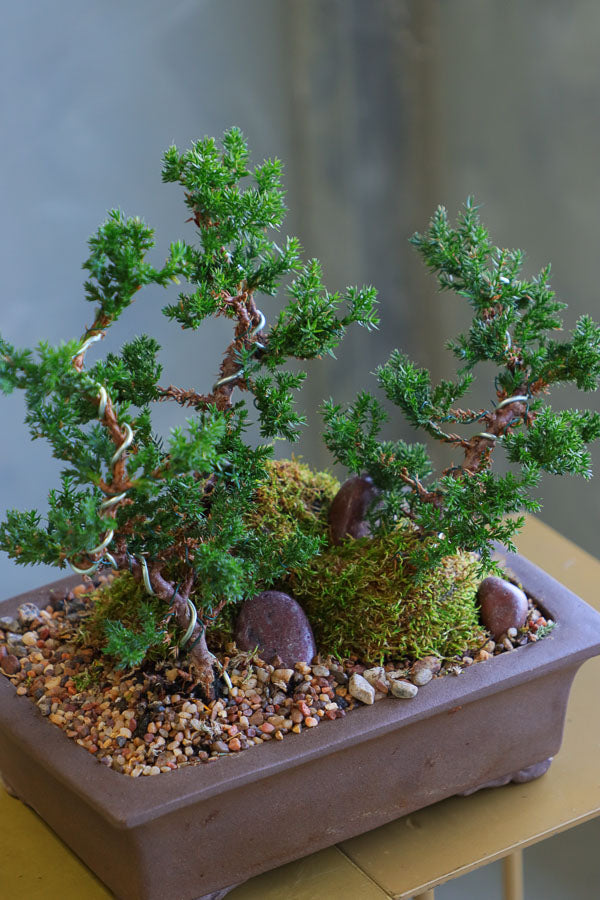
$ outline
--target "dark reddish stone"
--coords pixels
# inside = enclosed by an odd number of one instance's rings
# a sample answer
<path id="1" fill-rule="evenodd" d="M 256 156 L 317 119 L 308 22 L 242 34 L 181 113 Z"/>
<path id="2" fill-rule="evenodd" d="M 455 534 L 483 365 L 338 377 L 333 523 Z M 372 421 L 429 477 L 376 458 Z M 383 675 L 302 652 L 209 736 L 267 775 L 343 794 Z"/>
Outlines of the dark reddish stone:
<path id="1" fill-rule="evenodd" d="M 521 589 L 509 582 L 495 576 L 489 576 L 482 581 L 479 587 L 477 595 L 480 605 L 480 614 L 482 623 L 491 633 L 494 639 L 500 638 L 510 627 L 521 628 L 526 622 L 528 610 L 528 602 L 527 597 Z"/>
<path id="2" fill-rule="evenodd" d="M 20 667 L 19 659 L 15 655 L 11 654 L 7 654 L 1 658 L 0 662 L 0 666 L 6 675 L 12 675 L 19 671 Z"/>
<path id="3" fill-rule="evenodd" d="M 344 482 L 332 502 L 329 512 L 329 519 L 331 539 L 334 544 L 340 544 L 349 536 L 355 538 L 369 537 L 371 533 L 369 525 L 365 518 L 368 509 L 378 492 L 370 476 L 354 476 Z"/>
<path id="4" fill-rule="evenodd" d="M 282 592 L 272 590 L 263 592 L 245 601 L 242 606 L 236 623 L 235 638 L 238 648 L 249 652 L 258 646 L 260 656 L 269 663 L 277 655 L 285 666 L 293 667 L 296 662 L 302 661 L 310 663 L 317 651 L 312 630 L 306 615 L 298 603 L 290 596 Z"/>

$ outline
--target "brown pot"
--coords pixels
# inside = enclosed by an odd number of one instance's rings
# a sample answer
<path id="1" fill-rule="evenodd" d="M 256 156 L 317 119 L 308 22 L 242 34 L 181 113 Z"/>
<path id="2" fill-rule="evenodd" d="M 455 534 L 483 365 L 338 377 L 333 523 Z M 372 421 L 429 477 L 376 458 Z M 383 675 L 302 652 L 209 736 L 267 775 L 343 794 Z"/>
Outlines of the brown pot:
<path id="1" fill-rule="evenodd" d="M 570 685 L 581 662 L 600 652 L 600 614 L 525 559 L 510 556 L 510 566 L 545 613 L 559 623 L 547 639 L 470 667 L 458 677 L 446 676 L 423 688 L 414 700 L 387 699 L 302 734 L 202 766 L 189 767 L 155 777 L 133 779 L 104 767 L 44 718 L 28 699 L 17 697 L 10 681 L 0 677 L 0 771 L 17 796 L 31 806 L 122 900 L 192 900 L 233 885 L 269 869 L 354 836 L 457 793 L 468 792 L 493 781 L 503 780 L 556 754 L 560 746 Z M 48 587 L 6 601 L 0 608 L 2 616 L 15 611 L 26 599 L 43 605 Z"/>

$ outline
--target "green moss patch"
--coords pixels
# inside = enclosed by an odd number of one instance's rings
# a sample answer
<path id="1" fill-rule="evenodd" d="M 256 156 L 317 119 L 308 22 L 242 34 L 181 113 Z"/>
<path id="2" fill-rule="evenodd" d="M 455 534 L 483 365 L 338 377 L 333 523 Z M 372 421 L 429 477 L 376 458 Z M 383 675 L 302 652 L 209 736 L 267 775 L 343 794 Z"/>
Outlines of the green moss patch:
<path id="1" fill-rule="evenodd" d="M 306 570 L 292 573 L 290 590 L 307 611 L 320 651 L 344 657 L 355 654 L 362 661 L 374 663 L 433 655 L 451 657 L 481 645 L 486 636 L 478 621 L 476 591 L 482 577 L 474 554 L 461 553 L 444 559 L 438 568 L 416 585 L 412 581 L 413 572 L 406 563 L 405 556 L 418 538 L 406 527 L 384 537 L 348 541 L 337 547 L 333 547 L 314 559 Z"/>
<path id="2" fill-rule="evenodd" d="M 268 478 L 258 489 L 255 496 L 255 508 L 247 522 L 252 528 L 261 529 L 272 534 L 274 539 L 285 539 L 293 535 L 298 527 L 306 534 L 313 536 L 325 535 L 327 531 L 327 511 L 340 486 L 339 482 L 329 472 L 316 472 L 295 458 L 283 460 L 271 460 L 267 462 Z"/>
<path id="3" fill-rule="evenodd" d="M 88 644 L 114 656 L 124 664 L 137 665 L 145 655 L 148 659 L 163 659 L 167 657 L 170 647 L 163 622 L 168 613 L 168 604 L 156 597 L 147 593 L 143 585 L 137 582 L 129 572 L 120 573 L 108 584 L 100 588 L 92 594 L 93 612 L 86 622 L 85 639 Z M 151 645 L 147 654 L 139 653 L 137 646 L 141 637 Z"/>

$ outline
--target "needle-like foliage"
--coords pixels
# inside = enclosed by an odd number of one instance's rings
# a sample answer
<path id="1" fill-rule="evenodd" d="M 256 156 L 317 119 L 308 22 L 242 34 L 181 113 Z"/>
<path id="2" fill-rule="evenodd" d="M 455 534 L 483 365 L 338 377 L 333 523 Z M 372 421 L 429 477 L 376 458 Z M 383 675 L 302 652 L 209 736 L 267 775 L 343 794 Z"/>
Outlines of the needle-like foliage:
<path id="1" fill-rule="evenodd" d="M 55 347 L 42 342 L 36 349 L 17 349 L 0 336 L 0 390 L 23 389 L 27 405 L 27 422 L 33 439 L 44 438 L 64 465 L 60 486 L 50 492 L 46 519 L 36 511 L 10 511 L 0 526 L 0 547 L 20 564 L 48 563 L 91 572 L 103 561 L 128 571 L 166 604 L 170 619 L 178 624 L 205 686 L 212 682 L 211 660 L 204 633 L 223 607 L 269 585 L 291 567 L 301 566 L 318 551 L 323 539 L 297 525 L 276 545 L 267 530 L 249 526 L 275 438 L 295 441 L 304 418 L 295 411 L 295 395 L 306 374 L 286 368 L 291 359 L 310 360 L 333 352 L 351 323 L 376 327 L 375 291 L 369 287 L 330 294 L 324 286 L 318 261 L 302 262 L 297 238 L 286 238 L 279 247 L 274 238 L 285 214 L 280 161 L 270 159 L 252 169 L 246 142 L 238 128 L 225 133 L 221 145 L 209 138 L 195 142 L 185 153 L 172 146 L 164 155 L 163 181 L 181 184 L 197 242 L 174 241 L 162 268 L 150 266 L 145 257 L 154 244 L 152 228 L 115 210 L 89 241 L 84 298 L 95 306 L 93 322 L 80 336 Z M 141 335 L 86 370 L 84 355 L 113 326 L 147 284 L 168 286 L 183 279 L 187 287 L 163 309 L 165 316 L 185 329 L 197 329 L 207 317 L 224 316 L 232 320 L 234 337 L 225 350 L 216 382 L 207 392 L 161 384 L 160 345 L 153 336 Z M 109 626 L 109 645 L 126 664 L 140 659 L 160 624 L 152 621 L 133 640 L 118 623 Z M 190 409 L 190 418 L 163 443 L 152 429 L 152 406 L 167 400 Z M 256 301 L 260 294 L 273 295 L 280 291 L 285 294 L 279 317 L 269 330 Z M 244 436 L 255 408 L 262 442 L 254 447 Z"/>
<path id="2" fill-rule="evenodd" d="M 513 549 L 512 538 L 524 522 L 520 513 L 540 508 L 532 493 L 543 472 L 591 477 L 589 444 L 600 436 L 600 414 L 587 410 L 553 410 L 546 398 L 552 385 L 572 383 L 585 392 L 596 390 L 600 376 L 600 327 L 588 315 L 580 318 L 569 336 L 558 341 L 554 335 L 564 328 L 560 313 L 567 305 L 557 299 L 549 284 L 549 265 L 530 281 L 521 277 L 523 252 L 494 247 L 472 201 L 468 200 L 454 227 L 442 206 L 437 209 L 425 234 L 415 234 L 411 240 L 427 266 L 435 273 L 441 291 L 453 291 L 468 301 L 473 311 L 471 327 L 448 345 L 460 364 L 456 380 L 433 385 L 428 371 L 417 366 L 397 349 L 376 372 L 377 380 L 387 399 L 401 410 L 409 424 L 429 438 L 445 443 L 463 456 L 435 478 L 425 445 L 381 440 L 379 436 L 387 414 L 379 401 L 364 392 L 346 409 L 330 401 L 324 405 L 325 441 L 337 460 L 356 474 L 368 472 L 381 492 L 370 514 L 375 532 L 390 533 L 401 518 L 409 518 L 424 540 L 410 555 L 418 575 L 460 549 L 479 552 L 484 568 L 490 565 L 490 542 L 496 540 Z M 496 368 L 494 405 L 485 409 L 462 408 L 459 403 L 471 387 L 477 365 L 492 362 Z M 500 447 L 517 470 L 501 476 L 491 471 L 493 452 Z"/>

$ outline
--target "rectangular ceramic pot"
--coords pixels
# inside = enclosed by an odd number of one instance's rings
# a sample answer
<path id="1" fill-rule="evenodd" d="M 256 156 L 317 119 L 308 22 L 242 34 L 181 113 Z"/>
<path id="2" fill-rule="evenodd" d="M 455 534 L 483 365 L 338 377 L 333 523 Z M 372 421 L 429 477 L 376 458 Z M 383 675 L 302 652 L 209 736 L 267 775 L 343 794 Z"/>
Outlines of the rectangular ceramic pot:
<path id="1" fill-rule="evenodd" d="M 10 681 L 0 677 L 0 771 L 17 796 L 30 805 L 122 900 L 193 900 L 247 879 L 259 873 L 361 833 L 440 800 L 512 774 L 555 755 L 560 746 L 570 685 L 581 662 L 600 652 L 600 614 L 525 559 L 510 556 L 509 565 L 545 613 L 559 623 L 548 638 L 430 683 L 411 701 L 388 699 L 352 712 L 347 717 L 231 757 L 153 777 L 133 779 L 104 767 L 44 718 L 28 699 L 17 697 Z M 0 614 L 12 613 L 26 599 L 44 605 L 45 588 L 4 602 Z"/>

